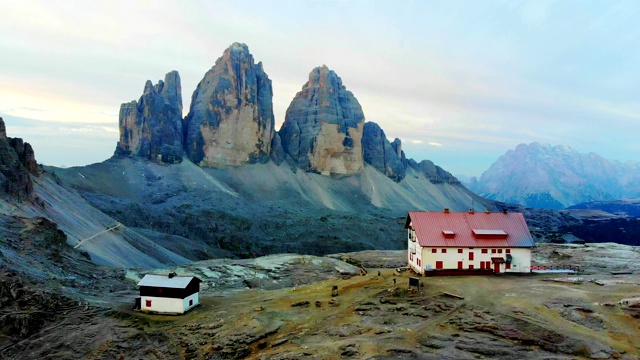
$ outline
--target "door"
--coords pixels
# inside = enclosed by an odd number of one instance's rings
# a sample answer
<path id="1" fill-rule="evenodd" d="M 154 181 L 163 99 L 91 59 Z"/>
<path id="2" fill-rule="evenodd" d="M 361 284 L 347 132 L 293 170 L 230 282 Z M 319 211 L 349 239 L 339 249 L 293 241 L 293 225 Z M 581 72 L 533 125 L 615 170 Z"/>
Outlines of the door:
<path id="1" fill-rule="evenodd" d="M 436 269 L 443 269 L 443 261 L 436 261 Z"/>
<path id="2" fill-rule="evenodd" d="M 496 273 L 500 273 L 500 264 L 498 263 L 494 263 L 494 272 Z"/>
<path id="3" fill-rule="evenodd" d="M 463 269 L 463 263 L 462 261 L 458 261 L 458 269 L 461 269 L 459 270 Z"/>

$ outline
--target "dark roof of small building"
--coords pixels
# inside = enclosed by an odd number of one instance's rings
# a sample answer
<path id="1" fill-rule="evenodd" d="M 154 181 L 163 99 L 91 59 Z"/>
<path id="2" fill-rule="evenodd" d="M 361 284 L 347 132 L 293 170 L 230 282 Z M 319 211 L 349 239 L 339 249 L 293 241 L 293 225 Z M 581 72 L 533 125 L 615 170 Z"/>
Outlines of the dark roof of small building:
<path id="1" fill-rule="evenodd" d="M 498 264 L 506 263 L 505 259 L 501 257 L 491 257 L 491 262 L 494 263 L 500 263 Z"/>
<path id="2" fill-rule="evenodd" d="M 198 278 L 193 276 L 175 276 L 169 277 L 169 275 L 164 275 L 146 274 L 140 281 L 137 285 L 140 286 L 158 287 L 169 288 L 179 288 L 183 289 L 187 287 L 190 282 L 195 278 L 198 282 L 202 281 Z"/>
<path id="3" fill-rule="evenodd" d="M 406 219 L 405 228 L 413 228 L 416 233 L 418 242 L 421 247 L 534 247 L 534 241 L 522 213 L 452 212 L 409 212 Z"/>

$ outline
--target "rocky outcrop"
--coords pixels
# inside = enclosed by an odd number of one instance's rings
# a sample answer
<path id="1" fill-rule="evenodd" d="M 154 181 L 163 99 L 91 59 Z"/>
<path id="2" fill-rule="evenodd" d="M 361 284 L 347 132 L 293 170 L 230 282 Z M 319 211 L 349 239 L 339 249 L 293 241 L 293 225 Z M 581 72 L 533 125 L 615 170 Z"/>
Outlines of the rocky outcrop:
<path id="1" fill-rule="evenodd" d="M 375 122 L 366 122 L 364 126 L 362 142 L 364 161 L 383 173 L 388 177 L 397 182 L 401 181 L 405 175 L 406 169 L 403 165 L 401 159 L 402 154 L 398 139 L 394 140 L 395 147 L 389 142 L 383 130 Z"/>
<path id="2" fill-rule="evenodd" d="M 419 163 L 412 159 L 408 159 L 408 165 L 414 169 L 424 174 L 427 179 L 433 184 L 440 184 L 447 183 L 453 185 L 461 185 L 460 181 L 450 173 L 443 169 L 439 166 L 435 165 L 432 161 L 428 160 L 424 160 Z"/>
<path id="3" fill-rule="evenodd" d="M 334 72 L 323 65 L 312 70 L 309 76 L 309 80 L 296 95 L 287 110 L 284 124 L 279 132 L 285 152 L 299 168 L 328 175 L 333 174 L 351 175 L 362 171 L 364 164 L 362 145 L 362 139 L 364 123 L 364 115 L 360 105 L 354 95 L 344 87 L 341 80 Z"/>
<path id="4" fill-rule="evenodd" d="M 120 110 L 119 122 L 120 128 L 120 138 L 115 151 L 115 156 L 138 156 L 162 163 L 178 163 L 182 161 L 183 153 L 182 145 L 183 131 L 181 86 L 179 75 L 177 71 L 172 71 L 165 76 L 165 80 L 153 85 L 151 81 L 146 82 L 143 94 L 138 101 L 122 104 Z"/>
<path id="5" fill-rule="evenodd" d="M 33 184 L 30 175 L 38 176 L 40 171 L 36 161 L 33 149 L 30 144 L 25 142 L 20 138 L 15 138 L 7 137 L 5 124 L 2 118 L 0 118 L 0 185 L 3 191 L 8 194 L 17 197 L 30 197 L 33 193 Z"/>
<path id="6" fill-rule="evenodd" d="M 393 142 L 391 144 L 398 157 L 399 157 L 404 168 L 406 169 L 408 165 L 408 162 L 404 152 L 402 149 L 401 141 L 399 138 L 395 138 Z"/>
<path id="7" fill-rule="evenodd" d="M 272 90 L 271 81 L 263 69 L 262 63 L 255 64 L 246 44 L 233 43 L 206 74 L 194 92 L 189 113 L 185 119 L 185 150 L 190 160 L 201 166 L 218 168 L 239 166 L 248 163 L 264 162 L 268 161 L 273 137 L 275 132 L 272 102 Z"/>

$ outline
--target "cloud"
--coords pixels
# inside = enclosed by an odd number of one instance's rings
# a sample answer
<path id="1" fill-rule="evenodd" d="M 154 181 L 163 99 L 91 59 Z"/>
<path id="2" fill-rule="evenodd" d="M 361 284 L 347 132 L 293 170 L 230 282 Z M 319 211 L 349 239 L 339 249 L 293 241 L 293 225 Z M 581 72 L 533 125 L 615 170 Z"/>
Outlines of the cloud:
<path id="1" fill-rule="evenodd" d="M 428 142 L 429 145 L 436 147 L 443 147 L 443 144 L 442 144 L 438 142 L 435 142 L 431 141 L 433 142 Z"/>

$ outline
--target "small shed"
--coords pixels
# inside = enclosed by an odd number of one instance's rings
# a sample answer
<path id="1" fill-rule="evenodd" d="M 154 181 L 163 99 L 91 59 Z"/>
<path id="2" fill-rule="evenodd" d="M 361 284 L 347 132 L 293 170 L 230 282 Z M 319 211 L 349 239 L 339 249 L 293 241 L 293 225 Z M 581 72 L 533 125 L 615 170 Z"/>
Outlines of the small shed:
<path id="1" fill-rule="evenodd" d="M 140 287 L 139 307 L 141 311 L 158 313 L 173 314 L 183 314 L 199 304 L 199 287 L 201 280 L 193 276 L 177 276 L 174 272 L 167 275 L 146 274 L 137 285 Z"/>

